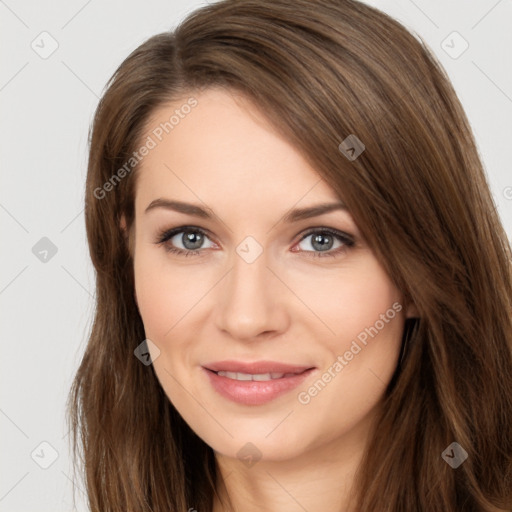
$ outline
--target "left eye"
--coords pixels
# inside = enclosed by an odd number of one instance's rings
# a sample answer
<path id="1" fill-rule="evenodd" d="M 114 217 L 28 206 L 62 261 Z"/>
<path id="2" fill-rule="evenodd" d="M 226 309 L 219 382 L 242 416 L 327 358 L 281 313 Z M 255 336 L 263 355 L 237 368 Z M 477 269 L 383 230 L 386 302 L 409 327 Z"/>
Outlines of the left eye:
<path id="1" fill-rule="evenodd" d="M 334 256 L 350 247 L 354 246 L 354 242 L 350 236 L 344 233 L 336 231 L 323 229 L 316 229 L 305 234 L 297 245 L 299 246 L 307 240 L 310 239 L 301 250 L 305 252 L 312 253 L 312 255 L 321 257 L 326 256 Z M 332 249 L 337 240 L 338 245 Z M 313 247 L 313 250 L 308 249 Z M 294 250 L 293 252 L 298 252 Z"/>
<path id="2" fill-rule="evenodd" d="M 311 234 L 307 235 L 301 240 L 299 244 L 304 242 L 306 240 L 310 239 L 308 244 L 306 246 L 312 247 L 316 250 L 323 251 L 332 249 L 335 241 L 335 237 L 330 234 L 327 234 L 318 232 Z M 311 250 L 306 248 L 303 250 Z M 340 244 L 342 243 L 338 241 Z"/>

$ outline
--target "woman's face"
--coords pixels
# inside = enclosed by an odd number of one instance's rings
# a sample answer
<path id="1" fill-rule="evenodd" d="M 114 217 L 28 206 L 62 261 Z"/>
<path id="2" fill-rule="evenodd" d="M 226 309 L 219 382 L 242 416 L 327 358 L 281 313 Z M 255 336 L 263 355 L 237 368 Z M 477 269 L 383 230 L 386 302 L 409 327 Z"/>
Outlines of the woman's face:
<path id="1" fill-rule="evenodd" d="M 170 401 L 193 430 L 218 453 L 234 458 L 283 460 L 349 440 L 355 447 L 362 439 L 396 367 L 406 312 L 401 295 L 362 238 L 349 212 L 341 206 L 320 213 L 310 210 L 320 205 L 341 203 L 332 190 L 291 145 L 275 132 L 256 109 L 239 97 L 217 88 L 198 94 L 193 108 L 183 108 L 188 98 L 155 111 L 144 139 L 149 150 L 142 160 L 136 195 L 135 243 L 134 264 L 136 296 L 157 377 Z M 340 152 L 340 166 L 349 163 Z M 165 123 L 175 114 L 172 129 Z"/>

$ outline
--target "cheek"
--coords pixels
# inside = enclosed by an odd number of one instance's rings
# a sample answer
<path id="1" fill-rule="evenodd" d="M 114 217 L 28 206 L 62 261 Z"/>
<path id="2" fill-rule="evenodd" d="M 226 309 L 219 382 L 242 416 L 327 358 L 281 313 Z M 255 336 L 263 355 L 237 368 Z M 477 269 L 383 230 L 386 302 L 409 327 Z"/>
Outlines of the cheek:
<path id="1" fill-rule="evenodd" d="M 297 285 L 293 288 L 299 297 L 304 297 L 315 317 L 309 315 L 314 321 L 314 328 L 318 333 L 318 339 L 324 339 L 332 350 L 339 351 L 359 336 L 363 341 L 366 334 L 376 325 L 378 331 L 385 337 L 394 337 L 399 336 L 401 329 L 402 296 L 372 254 L 368 253 L 360 257 L 356 263 L 329 274 L 296 278 Z"/>
<path id="2" fill-rule="evenodd" d="M 137 297 L 138 308 L 144 324 L 147 337 L 162 341 L 197 302 L 204 293 L 202 279 L 191 278 L 190 269 L 170 268 L 164 249 L 157 250 L 153 247 L 145 248 L 142 242 L 135 254 L 134 265 L 135 288 Z"/>
<path id="3" fill-rule="evenodd" d="M 141 248 L 136 251 L 134 265 L 135 287 L 139 311 L 144 324 L 146 336 L 150 339 L 162 340 L 174 323 L 174 313 L 180 302 L 176 290 L 179 284 L 172 278 L 158 262 L 155 257 L 154 250 Z"/>
<path id="4" fill-rule="evenodd" d="M 172 304 L 168 304 L 168 298 L 159 281 L 157 272 L 153 271 L 145 265 L 140 261 L 140 266 L 136 263 L 134 267 L 135 279 L 135 287 L 139 311 L 145 327 L 146 334 L 150 339 L 152 335 L 162 331 L 165 321 L 165 314 L 166 304 L 172 308 Z"/>
<path id="5" fill-rule="evenodd" d="M 200 339 L 202 330 L 207 322 L 208 312 L 204 309 L 208 293 L 214 287 L 216 275 L 211 271 L 192 270 L 190 266 L 171 265 L 164 250 L 156 251 L 152 248 L 141 247 L 137 253 L 134 262 L 135 287 L 139 312 L 142 319 L 146 338 L 152 341 L 159 348 L 158 357 L 152 356 L 154 368 L 157 375 L 169 396 L 175 396 L 175 381 L 169 378 L 165 370 L 173 374 L 181 374 L 184 368 L 190 367 L 196 344 L 190 341 Z"/>
<path id="6" fill-rule="evenodd" d="M 400 330 L 400 322 L 394 321 L 402 308 L 400 295 L 385 276 L 380 276 L 376 274 L 374 279 L 369 283 L 358 282 L 341 294 L 340 301 L 342 308 L 338 307 L 336 312 L 333 311 L 331 318 L 337 335 L 347 339 L 358 339 L 364 343 L 365 337 L 370 332 L 375 333 L 375 329 L 381 334 L 386 337 Z"/>
<path id="7" fill-rule="evenodd" d="M 181 394 L 175 380 L 169 376 L 176 374 L 172 362 L 176 360 L 175 356 L 183 351 L 182 343 L 185 341 L 180 341 L 180 330 L 183 326 L 183 319 L 191 306 L 180 291 L 182 287 L 179 272 L 166 272 L 165 269 L 155 256 L 154 252 L 141 250 L 136 256 L 134 263 L 135 287 L 139 312 L 143 322 L 145 335 L 159 350 L 154 352 L 151 345 L 149 345 L 154 370 L 157 377 L 169 398 L 173 397 L 172 403 Z"/>
<path id="8" fill-rule="evenodd" d="M 364 413 L 367 407 L 375 404 L 395 370 L 401 343 L 404 318 L 402 296 L 373 256 L 359 260 L 358 267 L 324 283 L 323 287 L 311 287 L 310 291 L 317 290 L 311 297 L 311 303 L 315 305 L 317 314 L 330 329 L 330 335 L 317 336 L 325 350 L 322 371 L 329 374 L 324 376 L 330 390 L 320 391 L 323 387 L 321 382 L 317 387 L 321 395 L 317 401 L 317 406 L 322 406 L 329 410 L 334 408 L 342 412 L 351 409 L 355 415 Z M 319 332 L 325 333 L 325 327 L 317 322 Z M 312 394 L 318 393 L 314 388 Z M 339 401 L 341 395 L 343 400 Z"/>
<path id="9" fill-rule="evenodd" d="M 312 431 L 320 430 L 332 436 L 341 431 L 347 432 L 370 413 L 379 402 L 395 370 L 400 348 L 404 317 L 401 295 L 374 258 L 365 261 L 360 268 L 331 281 L 329 293 L 317 291 L 314 297 L 318 314 L 335 333 L 327 337 L 317 337 L 322 351 L 322 367 L 317 379 L 300 389 L 297 399 L 303 409 L 307 424 Z"/>

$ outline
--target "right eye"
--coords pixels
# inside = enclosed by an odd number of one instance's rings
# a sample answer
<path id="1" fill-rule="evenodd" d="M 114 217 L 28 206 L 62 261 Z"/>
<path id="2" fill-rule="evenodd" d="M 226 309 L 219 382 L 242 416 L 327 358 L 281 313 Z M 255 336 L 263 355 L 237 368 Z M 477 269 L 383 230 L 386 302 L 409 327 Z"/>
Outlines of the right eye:
<path id="1" fill-rule="evenodd" d="M 203 229 L 193 226 L 182 226 L 180 227 L 162 231 L 159 235 L 156 243 L 162 245 L 166 251 L 180 255 L 187 256 L 192 256 L 200 254 L 205 239 L 209 240 L 207 234 Z"/>

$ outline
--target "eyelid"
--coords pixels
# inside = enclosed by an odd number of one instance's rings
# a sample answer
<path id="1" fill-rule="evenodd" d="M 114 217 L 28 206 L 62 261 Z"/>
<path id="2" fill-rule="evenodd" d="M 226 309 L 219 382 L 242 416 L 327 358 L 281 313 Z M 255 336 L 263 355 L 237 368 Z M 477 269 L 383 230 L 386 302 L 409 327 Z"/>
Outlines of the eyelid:
<path id="1" fill-rule="evenodd" d="M 347 241 L 354 242 L 355 236 L 338 229 L 332 228 L 325 226 L 320 226 L 316 227 L 308 228 L 299 234 L 300 235 L 299 242 L 308 236 L 315 233 L 327 233 L 332 235 L 346 240 Z"/>

